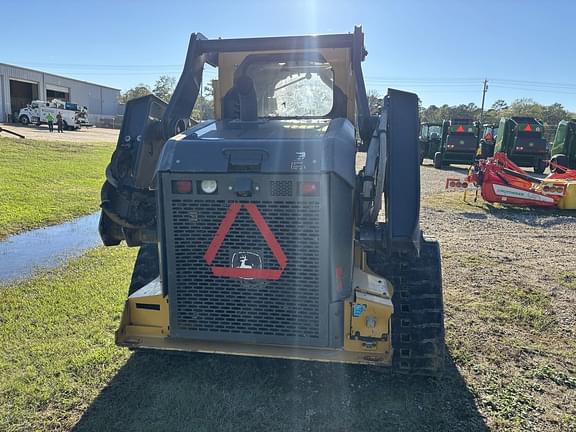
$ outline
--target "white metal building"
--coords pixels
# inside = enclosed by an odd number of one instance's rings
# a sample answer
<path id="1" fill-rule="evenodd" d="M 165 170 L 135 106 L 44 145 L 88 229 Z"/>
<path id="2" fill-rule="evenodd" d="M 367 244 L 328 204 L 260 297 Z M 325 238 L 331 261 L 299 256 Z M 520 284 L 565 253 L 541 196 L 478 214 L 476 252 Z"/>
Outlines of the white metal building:
<path id="1" fill-rule="evenodd" d="M 33 100 L 51 100 L 55 98 L 79 104 L 88 107 L 89 121 L 95 124 L 112 123 L 119 113 L 119 105 L 118 100 L 121 90 L 113 88 L 17 66 L 0 63 L 0 121 L 8 121 L 12 113 L 18 113 L 20 109 L 24 107 Z"/>

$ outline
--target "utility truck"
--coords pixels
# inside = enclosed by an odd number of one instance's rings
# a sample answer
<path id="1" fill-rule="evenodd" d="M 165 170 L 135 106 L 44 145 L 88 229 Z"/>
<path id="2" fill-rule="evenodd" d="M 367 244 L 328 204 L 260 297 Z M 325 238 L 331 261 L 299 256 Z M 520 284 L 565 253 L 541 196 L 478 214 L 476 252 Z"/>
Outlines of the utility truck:
<path id="1" fill-rule="evenodd" d="M 83 127 L 91 126 L 88 121 L 87 116 L 87 107 L 78 105 L 74 103 L 66 102 L 56 99 L 48 101 L 35 100 L 25 107 L 20 110 L 18 116 L 19 122 L 25 125 L 34 124 L 36 125 L 47 124 L 47 114 L 51 113 L 55 123 L 59 112 L 62 116 L 64 129 L 71 130 L 79 129 Z"/>

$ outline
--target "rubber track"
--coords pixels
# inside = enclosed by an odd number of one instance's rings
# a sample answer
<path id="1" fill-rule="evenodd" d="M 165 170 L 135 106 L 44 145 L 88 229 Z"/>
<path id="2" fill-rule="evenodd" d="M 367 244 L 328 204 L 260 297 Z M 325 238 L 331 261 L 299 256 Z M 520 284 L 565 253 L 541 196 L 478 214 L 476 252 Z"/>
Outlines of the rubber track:
<path id="1" fill-rule="evenodd" d="M 426 238 L 422 241 L 420 257 L 404 257 L 398 256 L 388 257 L 381 253 L 374 252 L 368 254 L 368 265 L 375 272 L 392 282 L 394 289 L 393 301 L 394 311 L 392 318 L 392 343 L 394 351 L 393 366 L 397 372 L 420 375 L 436 375 L 442 372 L 444 364 L 445 342 L 444 313 L 442 289 L 440 248 L 436 240 Z"/>
<path id="2" fill-rule="evenodd" d="M 158 248 L 156 244 L 146 244 L 140 247 L 135 264 L 128 293 L 130 295 L 159 276 L 159 263 Z"/>

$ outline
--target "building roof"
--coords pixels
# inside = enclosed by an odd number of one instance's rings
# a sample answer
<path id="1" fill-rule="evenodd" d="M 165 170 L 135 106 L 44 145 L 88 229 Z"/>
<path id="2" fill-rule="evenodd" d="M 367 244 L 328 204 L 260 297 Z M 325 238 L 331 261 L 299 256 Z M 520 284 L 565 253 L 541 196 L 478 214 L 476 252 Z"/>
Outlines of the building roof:
<path id="1" fill-rule="evenodd" d="M 0 66 L 6 66 L 25 70 L 52 76 L 82 83 L 110 89 L 114 90 L 121 91 L 121 89 L 116 88 L 91 82 L 65 76 L 48 72 L 38 70 L 20 66 L 6 63 L 1 63 L 0 61 Z"/>

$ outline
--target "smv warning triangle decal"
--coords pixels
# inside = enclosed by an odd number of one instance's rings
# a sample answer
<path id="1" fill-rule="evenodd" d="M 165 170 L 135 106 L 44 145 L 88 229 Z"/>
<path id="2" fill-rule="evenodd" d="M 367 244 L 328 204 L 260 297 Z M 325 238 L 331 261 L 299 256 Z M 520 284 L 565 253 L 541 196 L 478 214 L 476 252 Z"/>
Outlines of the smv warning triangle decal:
<path id="1" fill-rule="evenodd" d="M 270 280 L 278 280 L 281 276 L 287 264 L 287 259 L 280 245 L 255 204 L 247 203 L 232 203 L 229 207 L 220 225 L 204 255 L 204 259 L 211 268 L 212 272 L 215 276 L 222 277 Z M 280 269 L 265 269 L 211 266 L 220 248 L 231 228 L 238 214 L 242 207 L 246 209 L 270 248 L 279 265 Z"/>

